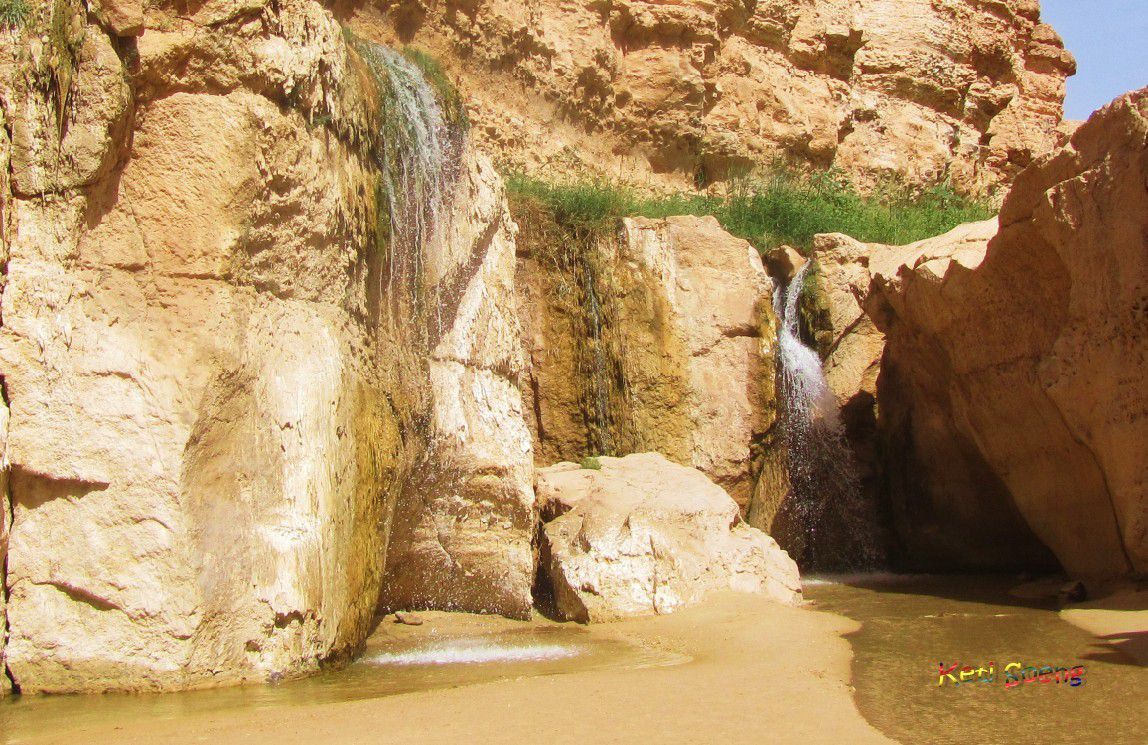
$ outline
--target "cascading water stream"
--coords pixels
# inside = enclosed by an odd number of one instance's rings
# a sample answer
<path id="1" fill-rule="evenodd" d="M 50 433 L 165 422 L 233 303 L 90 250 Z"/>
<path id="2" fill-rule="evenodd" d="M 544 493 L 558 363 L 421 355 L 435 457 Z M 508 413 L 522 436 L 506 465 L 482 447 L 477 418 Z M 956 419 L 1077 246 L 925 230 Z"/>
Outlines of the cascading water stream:
<path id="1" fill-rule="evenodd" d="M 389 215 L 389 240 L 385 292 L 394 302 L 404 298 L 411 305 L 398 313 L 403 316 L 420 317 L 428 310 L 435 314 L 436 329 L 441 330 L 441 302 L 424 297 L 423 289 L 425 257 L 438 249 L 444 221 L 449 215 L 449 200 L 460 170 L 461 137 L 457 127 L 449 124 L 439 96 L 418 65 L 396 49 L 364 42 L 358 50 L 374 71 L 384 90 L 381 170 Z"/>
<path id="2" fill-rule="evenodd" d="M 836 399 L 828 384 L 818 354 L 801 341 L 799 326 L 799 300 L 811 263 L 806 263 L 786 286 L 779 286 L 774 295 L 774 309 L 780 320 L 778 362 L 790 490 L 785 509 L 801 543 L 788 549 L 803 566 L 821 568 L 862 568 L 876 565 L 878 557 L 873 521 L 861 494 L 854 462 L 840 417 Z"/>
<path id="3" fill-rule="evenodd" d="M 587 302 L 587 311 L 590 317 L 590 337 L 589 341 L 593 348 L 593 368 L 591 372 L 591 380 L 595 423 L 592 428 L 597 454 L 614 454 L 614 447 L 608 417 L 609 401 L 609 385 L 603 334 L 602 311 L 595 286 L 595 277 L 587 268 L 585 275 Z"/>

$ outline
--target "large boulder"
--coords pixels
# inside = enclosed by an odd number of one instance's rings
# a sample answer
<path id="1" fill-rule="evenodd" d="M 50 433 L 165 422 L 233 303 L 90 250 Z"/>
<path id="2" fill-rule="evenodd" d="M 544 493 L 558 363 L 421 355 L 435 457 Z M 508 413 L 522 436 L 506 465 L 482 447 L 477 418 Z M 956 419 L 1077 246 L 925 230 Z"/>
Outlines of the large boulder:
<path id="1" fill-rule="evenodd" d="M 767 594 L 780 602 L 793 603 L 800 599 L 801 589 L 796 563 L 767 535 L 743 522 L 734 501 L 700 471 L 672 463 L 658 453 L 645 453 L 618 458 L 602 457 L 586 468 L 567 462 L 540 470 L 537 483 L 541 514 L 553 518 L 542 527 L 541 568 L 552 588 L 557 611 L 563 618 L 585 622 L 597 622 L 632 616 L 667 613 L 700 602 L 709 591 L 729 590 Z"/>
<path id="2" fill-rule="evenodd" d="M 1148 254 L 1145 250 L 1148 219 L 1148 95 L 1148 88 L 1115 100 L 1075 132 L 1068 147 L 1021 174 L 1004 204 L 996 237 L 990 226 L 965 228 L 946 239 L 874 256 L 869 263 L 876 288 L 866 307 L 888 339 L 879 394 L 883 420 L 891 404 L 909 396 L 908 418 L 889 422 L 903 435 L 891 450 L 914 460 L 919 477 L 937 484 L 979 472 L 978 490 L 1010 495 L 1011 505 L 1071 574 L 1102 579 L 1148 572 L 1148 391 Z M 965 515 L 967 529 L 938 525 L 954 543 L 996 527 L 975 515 L 976 502 L 958 502 L 953 508 Z M 978 472 L 953 471 L 949 454 L 956 450 L 982 464 Z M 927 443 L 949 443 L 943 452 Z"/>
<path id="3" fill-rule="evenodd" d="M 592 455 L 658 451 L 678 463 L 699 468 L 744 506 L 752 493 L 755 451 L 773 420 L 774 352 L 776 329 L 771 303 L 773 286 L 756 251 L 747 241 L 730 236 L 713 217 L 634 218 L 622 220 L 617 228 L 580 244 L 559 232 L 539 229 L 546 216 L 524 211 L 517 216 L 522 228 L 517 288 L 521 298 L 525 343 L 531 361 L 522 386 L 540 465 Z M 578 251 L 569 261 L 562 251 Z"/>

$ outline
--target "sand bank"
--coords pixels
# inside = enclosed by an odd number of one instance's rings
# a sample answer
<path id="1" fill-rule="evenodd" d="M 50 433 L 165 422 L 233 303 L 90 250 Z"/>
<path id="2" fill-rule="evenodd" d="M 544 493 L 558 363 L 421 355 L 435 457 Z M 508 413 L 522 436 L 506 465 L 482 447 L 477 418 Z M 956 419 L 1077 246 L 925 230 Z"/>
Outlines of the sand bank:
<path id="1" fill-rule="evenodd" d="M 841 636 L 857 627 L 853 621 L 831 614 L 777 605 L 756 596 L 722 595 L 703 606 L 668 616 L 590 627 L 590 632 L 685 656 L 689 660 L 673 665 L 632 669 L 593 670 L 417 692 L 364 701 L 274 709 L 229 711 L 210 715 L 107 724 L 21 740 L 39 745 L 85 742 L 192 743 L 271 742 L 282 744 L 414 742 L 422 743 L 643 743 L 890 742 L 864 721 L 850 697 L 850 646 Z M 503 630 L 513 621 L 427 613 L 424 626 L 382 628 L 379 633 L 409 635 L 484 628 Z"/>

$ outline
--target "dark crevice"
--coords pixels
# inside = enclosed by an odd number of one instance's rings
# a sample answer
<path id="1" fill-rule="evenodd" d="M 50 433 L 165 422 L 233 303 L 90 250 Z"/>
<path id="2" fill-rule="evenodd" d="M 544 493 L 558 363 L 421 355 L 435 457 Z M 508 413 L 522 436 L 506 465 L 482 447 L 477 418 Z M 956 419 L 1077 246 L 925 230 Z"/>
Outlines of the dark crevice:
<path id="1" fill-rule="evenodd" d="M 65 583 L 54 581 L 33 584 L 49 586 L 61 592 L 74 602 L 87 605 L 99 611 L 108 611 L 117 610 L 123 612 L 123 608 L 87 590 Z"/>
<path id="2" fill-rule="evenodd" d="M 104 491 L 111 485 L 107 482 L 89 481 L 74 479 L 59 479 L 17 467 L 10 467 L 9 472 L 9 491 L 10 503 L 14 505 L 18 500 L 24 508 L 35 509 L 48 502 L 60 499 L 79 499 L 90 493 Z"/>

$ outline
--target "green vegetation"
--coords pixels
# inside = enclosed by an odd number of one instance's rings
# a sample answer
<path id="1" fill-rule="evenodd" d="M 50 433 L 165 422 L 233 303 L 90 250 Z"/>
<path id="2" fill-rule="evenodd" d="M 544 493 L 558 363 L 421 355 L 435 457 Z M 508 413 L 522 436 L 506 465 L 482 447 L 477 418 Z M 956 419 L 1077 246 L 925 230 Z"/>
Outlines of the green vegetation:
<path id="1" fill-rule="evenodd" d="M 54 99 L 59 135 L 62 139 L 65 129 L 65 123 L 71 102 L 72 87 L 78 62 L 80 48 L 83 42 L 84 26 L 79 20 L 85 12 L 80 4 L 74 0 L 54 0 L 48 24 L 47 43 L 40 67 L 36 72 L 36 76 L 44 88 Z"/>
<path id="2" fill-rule="evenodd" d="M 506 178 L 510 195 L 542 203 L 560 224 L 580 231 L 599 232 L 619 217 L 636 216 L 655 218 L 686 214 L 714 216 L 730 233 L 746 239 L 763 251 L 785 243 L 807 251 L 815 234 L 840 231 L 864 242 L 903 244 L 941 234 L 964 222 L 986 219 L 995 213 L 991 205 L 958 195 L 947 184 L 916 191 L 890 184 L 864 195 L 838 173 L 822 172 L 807 177 L 779 170 L 765 176 L 738 180 L 723 194 L 683 193 L 664 196 L 646 196 L 618 185 L 602 182 L 550 183 L 513 173 Z"/>
<path id="3" fill-rule="evenodd" d="M 598 456 L 587 456 L 580 461 L 580 466 L 582 469 L 595 470 L 601 470 L 602 464 Z"/>
<path id="4" fill-rule="evenodd" d="M 428 53 L 419 49 L 407 46 L 403 50 L 403 54 L 421 70 L 427 82 L 434 90 L 437 95 L 445 117 L 448 123 L 460 126 L 465 129 L 470 126 L 463 100 L 459 92 L 443 69 L 439 61 Z"/>
<path id="5" fill-rule="evenodd" d="M 14 28 L 22 26 L 25 22 L 31 10 L 30 7 L 25 0 L 0 0 L 0 27 L 7 28 Z"/>

